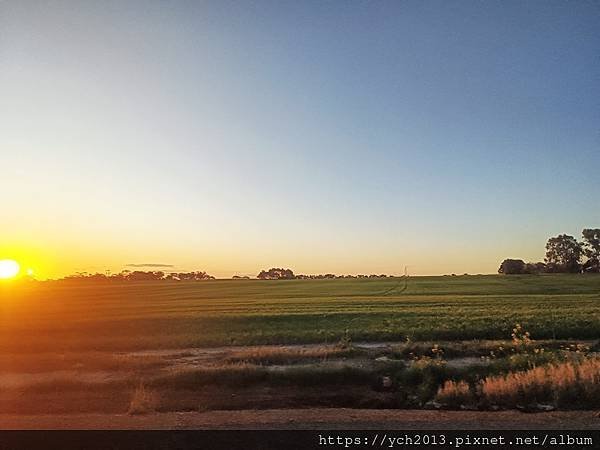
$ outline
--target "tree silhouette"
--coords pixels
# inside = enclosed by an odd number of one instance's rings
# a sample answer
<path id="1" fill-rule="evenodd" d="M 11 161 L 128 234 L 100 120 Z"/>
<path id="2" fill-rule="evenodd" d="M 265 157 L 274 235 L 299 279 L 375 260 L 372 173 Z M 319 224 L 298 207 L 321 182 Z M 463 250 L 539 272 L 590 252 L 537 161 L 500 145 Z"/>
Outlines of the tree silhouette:
<path id="1" fill-rule="evenodd" d="M 498 273 L 505 274 L 520 274 L 524 273 L 526 265 L 524 261 L 520 259 L 505 259 L 501 264 L 498 270 Z"/>
<path id="2" fill-rule="evenodd" d="M 262 270 L 257 276 L 258 279 L 268 280 L 279 279 L 295 279 L 296 277 L 291 269 L 276 268 L 272 268 L 267 271 Z"/>
<path id="3" fill-rule="evenodd" d="M 587 260 L 583 267 L 585 272 L 600 272 L 600 229 L 585 229 L 582 231 L 583 241 L 582 245 L 583 249 L 583 252 L 587 258 Z"/>
<path id="4" fill-rule="evenodd" d="M 549 272 L 562 272 L 577 273 L 581 271 L 581 265 L 580 263 L 583 251 L 581 246 L 573 236 L 564 234 L 550 238 L 546 245 L 546 255 L 545 259 Z"/>

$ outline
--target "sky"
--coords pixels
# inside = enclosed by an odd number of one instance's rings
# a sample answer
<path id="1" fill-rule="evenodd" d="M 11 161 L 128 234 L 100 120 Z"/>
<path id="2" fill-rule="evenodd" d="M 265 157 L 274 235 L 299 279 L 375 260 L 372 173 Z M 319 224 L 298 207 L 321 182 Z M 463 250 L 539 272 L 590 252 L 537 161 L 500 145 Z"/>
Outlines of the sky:
<path id="1" fill-rule="evenodd" d="M 165 264 L 165 270 L 204 270 L 215 276 L 253 275 L 268 267 L 289 267 L 298 273 L 403 273 L 406 265 L 410 274 L 495 273 L 504 257 L 543 260 L 545 240 L 562 232 L 580 237 L 583 227 L 600 227 L 600 3 L 587 1 L 468 2 L 420 1 L 216 1 L 122 2 L 2 0 L 0 10 L 0 258 L 16 259 L 42 279 L 82 271 L 117 272 L 134 264 Z"/>

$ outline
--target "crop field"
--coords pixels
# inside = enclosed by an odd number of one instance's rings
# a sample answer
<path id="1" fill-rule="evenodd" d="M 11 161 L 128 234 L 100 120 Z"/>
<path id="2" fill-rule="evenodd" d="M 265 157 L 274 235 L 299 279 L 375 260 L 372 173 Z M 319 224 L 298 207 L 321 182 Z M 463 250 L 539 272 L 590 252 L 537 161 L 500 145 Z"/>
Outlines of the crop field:
<path id="1" fill-rule="evenodd" d="M 39 351 L 47 347 L 86 350 L 133 350 L 259 344 L 334 343 L 345 336 L 353 341 L 399 341 L 497 339 L 508 338 L 515 323 L 521 323 L 536 339 L 593 339 L 600 336 L 600 276 L 560 275 L 534 276 L 462 276 L 365 279 L 259 281 L 255 280 L 222 280 L 183 283 L 157 282 L 116 284 L 70 283 L 42 283 L 25 286 L 0 286 L 0 351 L 17 345 L 22 352 Z"/>
<path id="2" fill-rule="evenodd" d="M 600 344 L 600 275 L 544 275 L 540 276 L 469 276 L 279 281 L 233 280 L 125 283 L 57 282 L 1 285 L 0 318 L 0 414 L 56 414 L 93 413 L 109 414 L 276 408 L 465 408 L 572 408 L 587 409 L 600 407 Z"/>

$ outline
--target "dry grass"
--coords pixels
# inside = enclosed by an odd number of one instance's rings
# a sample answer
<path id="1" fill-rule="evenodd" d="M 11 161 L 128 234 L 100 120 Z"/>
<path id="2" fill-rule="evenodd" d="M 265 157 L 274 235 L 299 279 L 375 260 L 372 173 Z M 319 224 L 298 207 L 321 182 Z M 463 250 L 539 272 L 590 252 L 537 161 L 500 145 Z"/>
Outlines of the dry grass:
<path id="1" fill-rule="evenodd" d="M 469 384 L 465 381 L 457 381 L 449 380 L 444 382 L 438 391 L 436 398 L 438 402 L 449 405 L 463 405 L 471 402 L 474 398 L 474 396 L 470 389 Z"/>
<path id="2" fill-rule="evenodd" d="M 583 402 L 590 406 L 598 406 L 600 402 L 600 359 L 594 358 L 581 361 L 571 361 L 534 368 L 524 372 L 512 373 L 505 376 L 490 377 L 484 380 L 481 385 L 482 396 L 491 403 L 507 406 L 515 406 L 520 403 L 527 402 L 551 402 L 559 406 L 568 406 L 571 401 L 577 402 L 577 406 L 583 406 Z"/>
<path id="3" fill-rule="evenodd" d="M 135 415 L 146 414 L 155 412 L 159 406 L 160 400 L 158 393 L 155 391 L 145 388 L 143 384 L 139 384 L 133 393 L 128 410 L 128 414 Z"/>
<path id="4" fill-rule="evenodd" d="M 114 365 L 114 370 L 146 370 L 160 368 L 168 365 L 168 363 L 162 355 L 143 354 L 139 355 L 126 353 L 121 353 L 112 355 L 112 361 Z"/>
<path id="5" fill-rule="evenodd" d="M 163 367 L 168 363 L 163 357 L 152 355 L 133 355 L 125 353 L 118 353 L 90 351 L 88 352 L 63 352 L 15 353 L 0 354 L 0 372 L 10 372 L 39 373 L 64 370 L 107 371 L 139 371 Z"/>
<path id="6" fill-rule="evenodd" d="M 195 389 L 206 386 L 214 386 L 245 387 L 254 385 L 275 386 L 286 385 L 309 386 L 322 386 L 360 384 L 367 385 L 377 377 L 377 372 L 372 368 L 355 367 L 343 365 L 332 367 L 320 366 L 319 364 L 302 366 L 295 366 L 274 369 L 267 366 L 242 362 L 227 364 L 218 364 L 191 369 L 175 370 L 148 380 L 148 384 L 158 390 L 170 388 L 177 389 Z"/>
<path id="7" fill-rule="evenodd" d="M 517 354 L 524 349 L 511 340 L 469 340 L 465 341 L 433 341 L 411 342 L 392 345 L 390 353 L 393 357 L 404 358 L 427 356 L 436 356 L 433 350 L 437 343 L 439 351 L 442 349 L 444 358 L 455 358 L 476 356 L 477 357 L 483 357 L 500 358 Z M 564 340 L 537 340 L 530 341 L 526 349 L 527 351 L 536 353 L 544 349 L 545 351 L 556 350 L 560 350 L 583 353 L 589 351 L 590 347 L 580 342 L 575 342 Z"/>
<path id="8" fill-rule="evenodd" d="M 355 351 L 351 349 L 346 349 L 338 347 L 327 347 L 295 348 L 284 348 L 268 346 L 261 346 L 243 350 L 235 351 L 228 355 L 226 360 L 229 362 L 241 362 L 270 365 L 275 364 L 291 364 L 299 362 L 316 361 L 324 361 L 330 358 L 352 356 Z"/>
<path id="9" fill-rule="evenodd" d="M 464 381 L 445 381 L 436 394 L 436 401 L 450 407 L 456 407 L 476 402 L 483 407 L 488 407 L 493 405 L 510 408 L 532 405 L 546 404 L 561 408 L 572 409 L 596 408 L 600 406 L 600 357 L 589 359 L 574 359 L 531 368 L 524 371 L 511 372 L 507 374 L 487 377 L 472 388 Z"/>

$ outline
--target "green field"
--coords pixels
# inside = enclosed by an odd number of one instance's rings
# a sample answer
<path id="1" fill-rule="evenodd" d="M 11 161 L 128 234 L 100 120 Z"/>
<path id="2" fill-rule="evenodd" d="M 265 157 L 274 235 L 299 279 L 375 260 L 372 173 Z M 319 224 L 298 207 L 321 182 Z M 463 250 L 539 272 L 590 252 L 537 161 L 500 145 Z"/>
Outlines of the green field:
<path id="1" fill-rule="evenodd" d="M 411 277 L 406 283 L 404 279 L 357 279 L 266 281 L 252 280 L 220 280 L 188 283 L 160 282 L 105 284 L 53 282 L 16 286 L 7 284 L 0 287 L 0 350 L 40 351 L 53 350 L 129 350 L 231 345 L 301 343 L 335 343 L 346 333 L 354 341 L 371 341 L 509 339 L 512 327 L 518 322 L 537 339 L 597 339 L 600 335 L 600 276 L 559 274 L 535 276 L 477 276 Z"/>
<path id="2" fill-rule="evenodd" d="M 436 401 L 448 408 L 514 408 L 524 404 L 536 411 L 540 403 L 561 409 L 599 407 L 597 339 L 600 335 L 600 275 L 546 275 L 538 276 L 478 276 L 276 281 L 222 280 L 191 282 L 96 283 L 92 282 L 0 283 L 0 414 L 46 414 L 88 412 L 112 414 L 237 409 L 337 407 L 366 408 L 422 408 Z M 510 338 L 516 323 L 522 325 L 521 337 L 528 330 L 535 341 Z M 358 346 L 359 341 L 394 341 L 391 345 Z M 526 390 L 518 384 L 525 377 L 530 380 Z M 262 344 L 319 344 L 302 346 Z"/>

